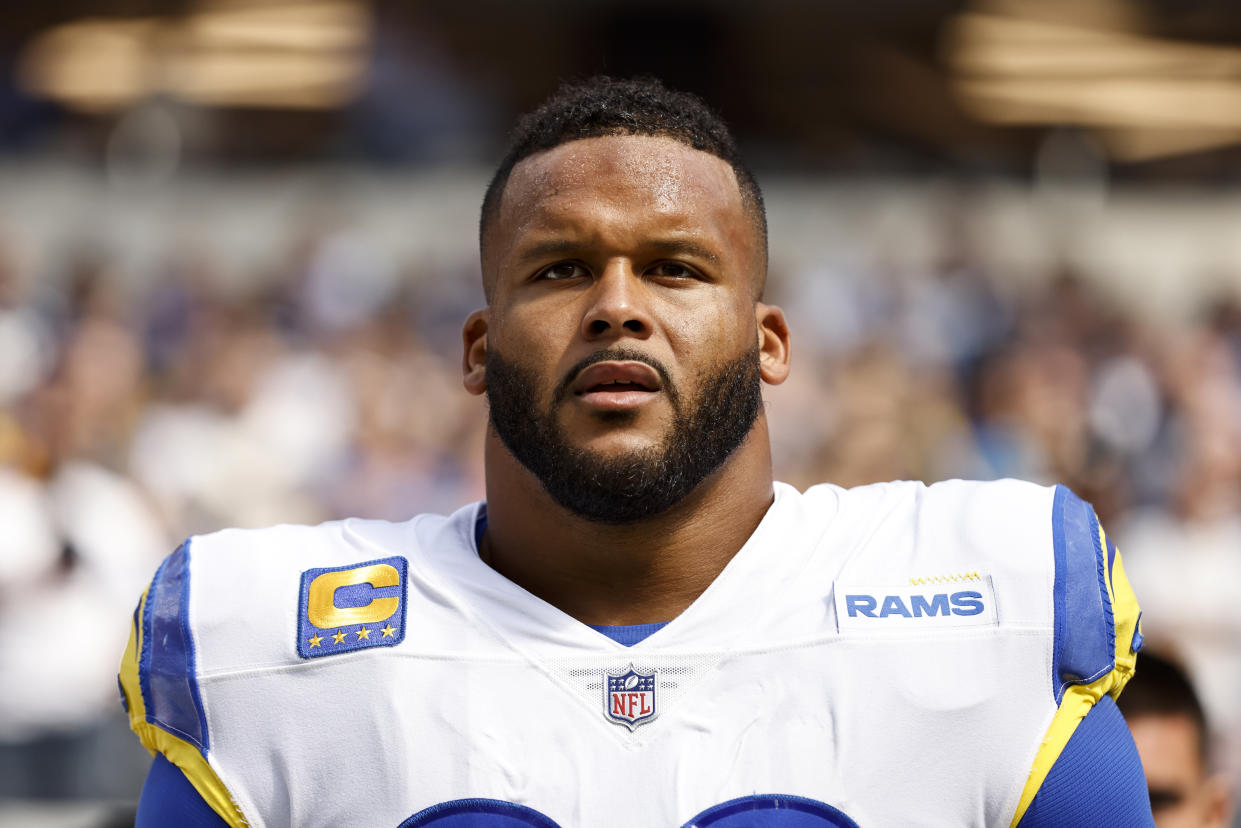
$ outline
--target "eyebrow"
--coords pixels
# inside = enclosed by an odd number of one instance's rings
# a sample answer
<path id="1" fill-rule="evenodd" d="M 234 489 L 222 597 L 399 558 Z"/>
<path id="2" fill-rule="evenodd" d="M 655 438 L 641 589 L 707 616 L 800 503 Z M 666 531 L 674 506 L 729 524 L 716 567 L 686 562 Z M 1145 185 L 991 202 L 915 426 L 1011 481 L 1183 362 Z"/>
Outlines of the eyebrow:
<path id="1" fill-rule="evenodd" d="M 683 256 L 699 258 L 719 265 L 719 256 L 707 248 L 689 239 L 659 239 L 643 243 L 642 247 L 663 256 Z M 522 250 L 518 260 L 525 261 L 550 257 L 571 255 L 579 252 L 584 244 L 567 239 L 551 239 L 546 241 L 538 242 Z"/>
<path id="2" fill-rule="evenodd" d="M 719 263 L 718 256 L 710 250 L 688 239 L 669 239 L 665 240 L 659 240 L 649 243 L 650 248 L 659 251 L 662 255 L 675 256 L 686 256 L 700 258 L 715 264 Z"/>

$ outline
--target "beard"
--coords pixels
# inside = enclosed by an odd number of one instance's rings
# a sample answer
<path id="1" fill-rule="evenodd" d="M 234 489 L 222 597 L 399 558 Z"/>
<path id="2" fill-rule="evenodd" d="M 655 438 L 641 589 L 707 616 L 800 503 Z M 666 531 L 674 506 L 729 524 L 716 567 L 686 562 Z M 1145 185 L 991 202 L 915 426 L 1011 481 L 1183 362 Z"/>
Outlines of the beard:
<path id="1" fill-rule="evenodd" d="M 540 480 L 547 492 L 559 505 L 587 520 L 609 524 L 633 523 L 659 515 L 682 500 L 726 461 L 750 433 L 761 407 L 761 379 L 758 347 L 754 346 L 739 357 L 710 368 L 700 375 L 697 395 L 685 400 L 674 386 L 663 364 L 637 351 L 617 347 L 590 355 L 572 368 L 556 388 L 548 411 L 539 410 L 534 392 L 538 382 L 534 372 L 501 357 L 494 349 L 488 352 L 485 371 L 491 423 L 507 450 Z M 606 360 L 630 360 L 644 363 L 657 370 L 674 415 L 661 444 L 612 457 L 569 444 L 556 420 L 556 409 L 569 396 L 571 381 L 586 367 Z M 599 417 L 620 426 L 638 417 L 635 411 L 600 412 Z"/>

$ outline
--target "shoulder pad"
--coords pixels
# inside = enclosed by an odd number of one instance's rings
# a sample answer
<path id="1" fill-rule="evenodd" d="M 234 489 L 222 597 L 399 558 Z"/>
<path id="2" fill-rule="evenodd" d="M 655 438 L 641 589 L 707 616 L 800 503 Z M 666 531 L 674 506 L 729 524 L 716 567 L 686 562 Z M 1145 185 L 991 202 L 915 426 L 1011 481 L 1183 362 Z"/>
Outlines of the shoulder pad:
<path id="1" fill-rule="evenodd" d="M 1115 547 L 1105 534 L 1092 507 L 1064 486 L 1058 486 L 1053 500 L 1052 525 L 1055 570 L 1053 595 L 1054 607 L 1053 685 L 1055 701 L 1059 704 L 1069 685 L 1089 685 L 1113 675 L 1104 691 L 1116 697 L 1132 674 L 1142 639 L 1140 631 L 1140 611 Z"/>
<path id="2" fill-rule="evenodd" d="M 135 616 L 139 642 L 136 654 L 138 687 L 146 720 L 190 743 L 204 754 L 209 747 L 209 737 L 197 684 L 194 646 L 189 624 L 189 540 L 163 562 L 157 571 Z"/>
<path id="3" fill-rule="evenodd" d="M 190 587 L 190 541 L 186 541 L 162 563 L 135 610 L 129 643 L 122 660 L 119 681 L 124 706 L 129 716 L 130 726 L 144 746 L 153 753 L 161 753 L 177 766 L 207 803 L 230 826 L 245 826 L 245 818 L 207 760 L 210 738 L 199 690 L 195 648 L 188 615 Z"/>

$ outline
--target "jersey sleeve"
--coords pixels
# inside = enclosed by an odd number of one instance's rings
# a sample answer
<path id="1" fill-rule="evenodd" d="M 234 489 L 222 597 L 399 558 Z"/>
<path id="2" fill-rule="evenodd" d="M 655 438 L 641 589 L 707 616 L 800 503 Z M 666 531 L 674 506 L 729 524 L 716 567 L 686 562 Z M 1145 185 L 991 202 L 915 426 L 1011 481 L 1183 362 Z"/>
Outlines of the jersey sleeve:
<path id="1" fill-rule="evenodd" d="M 208 805 L 230 826 L 244 826 L 245 819 L 209 762 L 210 736 L 198 685 L 194 639 L 189 610 L 191 589 L 190 544 L 188 540 L 162 563 L 134 612 L 130 638 L 122 660 L 119 679 L 123 705 L 127 711 L 131 728 L 151 754 L 161 755 L 176 766 Z"/>
<path id="2" fill-rule="evenodd" d="M 1077 728 L 1056 761 L 1017 828 L 1063 828 L 1067 826 L 1123 825 L 1129 828 L 1146 828 L 1154 825 L 1146 782 L 1136 746 L 1120 711 L 1110 696 L 1104 695 L 1090 710 Z"/>
<path id="3" fill-rule="evenodd" d="M 165 828 L 169 826 L 179 826 L 183 828 L 228 828 L 228 824 L 204 800 L 182 772 L 161 755 L 157 755 L 148 773 L 139 801 L 134 828 Z"/>
<path id="4" fill-rule="evenodd" d="M 1051 531 L 1054 563 L 1053 595 L 1054 625 L 1049 691 L 1058 707 L 1036 755 L 1011 825 L 1017 826 L 1087 714 L 1105 695 L 1116 699 L 1133 674 L 1142 641 L 1139 606 L 1124 571 L 1120 555 L 1106 535 L 1092 507 L 1064 486 L 1059 486 L 1053 498 Z"/>

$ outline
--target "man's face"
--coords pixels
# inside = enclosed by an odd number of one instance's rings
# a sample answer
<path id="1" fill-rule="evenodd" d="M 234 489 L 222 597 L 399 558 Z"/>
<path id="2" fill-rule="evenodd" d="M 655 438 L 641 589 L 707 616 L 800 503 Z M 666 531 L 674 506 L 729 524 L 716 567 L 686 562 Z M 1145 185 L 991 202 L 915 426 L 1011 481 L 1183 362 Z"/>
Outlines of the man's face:
<path id="1" fill-rule="evenodd" d="M 753 292 L 763 265 L 757 234 L 728 163 L 670 139 L 619 135 L 575 141 L 526 159 L 513 169 L 485 243 L 483 268 L 492 292 L 486 327 L 486 384 L 493 426 L 511 452 L 538 477 L 559 503 L 586 517 L 607 522 L 633 521 L 666 510 L 716 469 L 747 436 L 761 407 L 759 329 Z"/>
<path id="2" fill-rule="evenodd" d="M 1197 728 L 1189 716 L 1177 714 L 1169 715 L 1148 714 L 1134 717 L 1129 723 L 1146 776 L 1156 828 L 1203 828 L 1213 826 L 1225 827 L 1228 817 L 1228 795 L 1220 779 L 1210 778 L 1199 754 Z"/>

